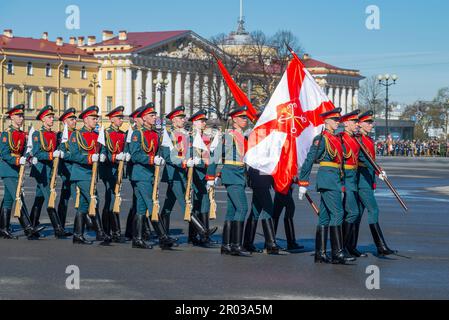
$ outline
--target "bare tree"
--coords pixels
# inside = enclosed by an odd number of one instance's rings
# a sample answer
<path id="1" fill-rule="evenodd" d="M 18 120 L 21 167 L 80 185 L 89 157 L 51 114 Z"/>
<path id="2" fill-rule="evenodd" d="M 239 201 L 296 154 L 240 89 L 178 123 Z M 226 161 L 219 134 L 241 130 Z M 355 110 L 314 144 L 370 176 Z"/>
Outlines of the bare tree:
<path id="1" fill-rule="evenodd" d="M 366 79 L 365 79 L 360 88 L 359 92 L 359 96 L 360 106 L 362 110 L 373 110 L 376 117 L 377 112 L 383 108 L 384 108 L 383 103 L 385 100 L 385 93 L 376 76 L 372 76 Z"/>

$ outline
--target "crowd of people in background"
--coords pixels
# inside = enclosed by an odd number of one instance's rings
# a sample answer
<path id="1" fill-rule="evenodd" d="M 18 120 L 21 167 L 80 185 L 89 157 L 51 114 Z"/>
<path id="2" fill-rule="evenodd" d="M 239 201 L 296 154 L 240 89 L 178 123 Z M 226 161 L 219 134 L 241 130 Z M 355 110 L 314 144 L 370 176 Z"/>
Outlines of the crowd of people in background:
<path id="1" fill-rule="evenodd" d="M 449 157 L 449 142 L 435 139 L 431 140 L 396 140 L 389 139 L 385 140 L 376 140 L 377 154 L 380 156 L 392 156 L 415 157 Z"/>

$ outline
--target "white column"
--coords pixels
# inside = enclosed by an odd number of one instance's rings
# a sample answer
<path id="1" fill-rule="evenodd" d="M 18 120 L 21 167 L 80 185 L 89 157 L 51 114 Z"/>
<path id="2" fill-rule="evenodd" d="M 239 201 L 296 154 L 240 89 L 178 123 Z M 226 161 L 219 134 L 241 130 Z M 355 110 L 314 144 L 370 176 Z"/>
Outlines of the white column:
<path id="1" fill-rule="evenodd" d="M 119 67 L 118 67 L 116 71 L 116 90 L 115 97 L 116 95 L 116 100 L 115 102 L 117 106 L 122 105 L 123 105 L 123 68 Z"/>
<path id="2" fill-rule="evenodd" d="M 348 112 L 347 107 L 347 97 L 346 99 L 347 91 L 345 87 L 343 89 L 342 87 L 341 98 L 341 108 L 343 109 L 342 112 L 346 113 Z"/>
<path id="3" fill-rule="evenodd" d="M 354 91 L 354 98 L 353 96 L 354 102 L 354 109 L 357 109 L 359 105 L 359 96 L 358 98 L 359 93 L 359 89 L 357 88 L 355 88 Z"/>
<path id="4" fill-rule="evenodd" d="M 193 101 L 193 105 L 191 109 L 192 110 L 194 110 L 194 108 L 199 106 L 201 102 L 200 99 L 201 99 L 200 94 L 200 79 L 199 74 L 195 74 L 193 84 L 193 97 L 194 97 Z"/>
<path id="5" fill-rule="evenodd" d="M 210 95 L 210 88 L 209 77 L 210 76 L 206 75 L 203 77 L 202 90 L 202 97 L 201 108 L 208 107 L 209 107 Z"/>
<path id="6" fill-rule="evenodd" d="M 166 79 L 167 77 L 168 81 L 168 84 L 166 88 L 165 95 L 165 114 L 169 114 L 173 109 L 172 95 L 173 89 L 173 76 L 171 72 L 172 71 L 168 71 Z"/>
<path id="7" fill-rule="evenodd" d="M 333 103 L 334 93 L 334 89 L 333 87 L 329 87 L 328 96 L 328 97 Z"/>
<path id="8" fill-rule="evenodd" d="M 225 110 L 227 98 L 226 95 L 225 83 L 224 79 L 221 79 L 220 82 L 220 111 L 223 112 L 224 108 Z"/>
<path id="9" fill-rule="evenodd" d="M 156 106 L 157 113 L 160 114 L 161 114 L 162 107 L 161 104 L 161 93 L 158 89 L 158 87 L 156 87 L 156 101 L 154 102 Z M 160 70 L 157 74 L 157 80 L 162 80 L 162 73 Z"/>
<path id="10" fill-rule="evenodd" d="M 101 68 L 98 73 L 98 75 L 99 87 L 97 91 L 96 100 L 97 106 L 98 106 L 100 111 L 100 115 L 102 115 L 103 107 L 103 101 L 102 90 L 103 84 L 102 77 L 103 71 Z M 87 104 L 89 103 L 86 103 L 86 107 L 88 107 Z"/>
<path id="11" fill-rule="evenodd" d="M 334 104 L 337 108 L 341 107 L 340 99 L 341 91 L 339 87 L 336 87 L 335 90 L 335 99 Z"/>
<path id="12" fill-rule="evenodd" d="M 247 96 L 250 101 L 251 101 L 252 91 L 252 82 L 250 78 L 247 83 Z"/>
<path id="13" fill-rule="evenodd" d="M 132 106 L 132 69 L 130 68 L 126 68 L 126 85 L 125 90 L 126 96 L 125 94 L 126 99 L 125 106 L 124 104 L 125 109 L 124 113 L 127 115 L 131 114 L 133 109 Z"/>
<path id="14" fill-rule="evenodd" d="M 151 70 L 148 70 L 146 76 L 145 86 L 146 104 L 152 102 L 153 96 L 153 74 Z"/>
<path id="15" fill-rule="evenodd" d="M 133 110 L 137 109 L 138 108 L 142 105 L 143 105 L 143 97 L 141 97 L 142 93 L 143 86 L 142 81 L 142 71 L 143 70 L 139 69 L 137 71 L 135 90 L 135 105 L 134 103 L 135 108 Z"/>
<path id="16" fill-rule="evenodd" d="M 175 107 L 177 107 L 181 105 L 182 103 L 182 80 L 181 73 L 179 70 L 176 75 L 175 86 Z"/>
<path id="17" fill-rule="evenodd" d="M 186 108 L 190 108 L 191 104 L 191 75 L 190 73 L 186 73 L 185 77 L 184 86 L 184 101 L 183 103 Z"/>
<path id="18" fill-rule="evenodd" d="M 348 112 L 351 112 L 356 109 L 354 107 L 353 96 L 353 89 L 351 88 L 347 88 L 347 100 Z"/>

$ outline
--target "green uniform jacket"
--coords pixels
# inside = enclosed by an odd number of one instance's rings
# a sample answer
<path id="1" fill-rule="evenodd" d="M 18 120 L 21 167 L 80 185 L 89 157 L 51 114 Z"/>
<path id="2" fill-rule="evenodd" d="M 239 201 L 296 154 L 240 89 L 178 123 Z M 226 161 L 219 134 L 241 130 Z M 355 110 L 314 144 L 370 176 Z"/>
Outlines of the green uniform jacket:
<path id="1" fill-rule="evenodd" d="M 358 171 L 358 188 L 361 189 L 372 189 L 372 190 L 376 189 L 376 172 L 373 166 L 369 162 L 365 156 L 360 159 L 360 163 Z M 370 153 L 374 161 L 375 159 L 375 143 L 369 136 L 364 136 L 360 138 L 362 143 Z"/>
<path id="2" fill-rule="evenodd" d="M 1 134 L 0 147 L 0 178 L 17 178 L 20 169 L 19 160 L 26 148 L 26 133 L 24 132 L 15 130 L 13 127 L 11 127 Z M 16 132 L 22 136 L 23 144 L 21 148 L 23 151 L 18 154 L 14 154 L 14 153 L 10 146 L 10 143 L 14 143 L 12 137 L 14 132 Z"/>
<path id="3" fill-rule="evenodd" d="M 325 133 L 314 138 L 313 144 L 301 169 L 299 180 L 300 180 L 299 185 L 307 187 L 309 184 L 310 175 L 314 164 L 317 159 L 320 162 L 334 162 L 338 156 L 334 146 L 329 141 L 329 137 L 330 133 L 326 132 Z M 317 175 L 317 183 L 316 188 L 319 192 L 327 190 L 339 191 L 343 191 L 343 180 L 342 171 L 340 168 L 328 166 L 320 166 Z M 339 138 L 333 136 L 332 141 L 339 141 Z M 342 152 L 341 142 L 339 142 L 341 149 Z M 341 153 L 339 156 L 344 157 Z"/>
<path id="4" fill-rule="evenodd" d="M 98 133 L 90 131 L 84 127 L 80 130 L 75 132 L 72 136 L 69 141 L 69 151 L 67 155 L 66 160 L 73 162 L 71 174 L 71 181 L 90 181 L 92 177 L 92 163 L 91 158 L 92 154 L 96 153 L 97 145 L 93 140 L 87 141 L 83 135 L 84 133 L 88 133 L 91 138 L 95 137 L 98 138 Z"/>
<path id="5" fill-rule="evenodd" d="M 57 149 L 57 145 L 52 147 L 48 145 L 43 135 L 46 130 L 42 128 L 38 131 L 34 131 L 32 138 L 33 144 L 32 153 L 33 157 L 37 158 L 38 163 L 32 166 L 31 173 L 30 175 L 39 181 L 50 181 L 53 167 L 53 151 Z"/>
<path id="6" fill-rule="evenodd" d="M 145 152 L 142 145 L 146 148 L 152 148 L 147 143 L 143 136 L 144 133 L 148 131 L 153 131 L 153 135 L 156 140 L 155 146 L 158 146 L 157 142 L 159 138 L 156 131 L 150 130 L 146 128 L 143 128 L 139 130 L 134 130 L 132 137 L 132 141 L 129 146 L 129 151 L 131 155 L 133 166 L 131 178 L 132 181 L 148 181 L 152 182 L 154 178 L 154 173 L 155 169 L 154 162 L 154 157 L 157 152 L 157 148 L 155 148 L 149 153 Z"/>
<path id="7" fill-rule="evenodd" d="M 191 157 L 191 151 L 190 136 L 188 132 L 183 129 L 179 129 L 173 130 L 167 129 L 167 131 L 174 147 L 171 151 L 169 147 L 163 146 L 161 148 L 161 155 L 166 162 L 163 173 L 161 182 L 169 183 L 175 181 L 181 182 L 185 183 L 186 179 L 187 171 L 186 164 L 187 160 Z"/>
<path id="8" fill-rule="evenodd" d="M 63 181 L 69 181 L 70 179 L 70 174 L 73 166 L 72 162 L 67 159 L 67 155 L 68 156 L 70 151 L 69 148 L 69 142 L 75 131 L 69 131 L 69 141 L 65 142 L 66 143 L 61 143 L 63 132 L 59 132 L 58 135 L 58 147 L 60 151 L 64 152 L 64 159 L 61 159 L 59 165 L 58 173 L 61 177 Z"/>
<path id="9" fill-rule="evenodd" d="M 224 139 L 223 143 L 224 147 L 222 151 L 223 153 L 223 163 L 222 174 L 221 178 L 224 185 L 239 185 L 246 186 L 246 167 L 243 161 L 245 154 L 244 146 L 242 146 L 242 142 L 238 142 L 235 135 L 234 130 L 232 130 L 224 134 Z M 243 137 L 242 133 L 239 134 Z"/>
<path id="10" fill-rule="evenodd" d="M 201 164 L 194 166 L 194 173 L 198 178 L 199 180 L 204 181 L 214 180 L 216 175 L 217 167 L 217 160 L 214 155 L 214 152 L 207 151 L 197 148 L 193 148 L 193 157 L 201 158 Z M 210 148 L 210 144 L 215 136 L 210 136 L 203 133 L 202 136 L 205 143 L 208 148 Z M 196 133 L 192 131 L 192 135 L 190 137 L 190 143 L 193 147 L 193 143 Z M 212 134 L 214 132 L 208 132 Z"/>
<path id="11" fill-rule="evenodd" d="M 118 133 L 124 136 L 125 141 L 126 139 L 126 133 L 121 130 L 116 130 L 111 126 L 105 130 L 105 138 L 107 146 L 102 146 L 100 153 L 105 155 L 107 159 L 106 163 L 101 163 L 99 173 L 100 178 L 104 180 L 116 180 L 118 175 L 118 163 L 113 156 L 113 153 L 111 149 L 115 147 L 113 145 L 114 143 L 113 139 L 117 139 L 117 137 L 111 138 L 111 133 Z M 123 142 L 123 147 L 126 145 L 126 141 Z M 122 151 L 125 152 L 124 147 Z"/>

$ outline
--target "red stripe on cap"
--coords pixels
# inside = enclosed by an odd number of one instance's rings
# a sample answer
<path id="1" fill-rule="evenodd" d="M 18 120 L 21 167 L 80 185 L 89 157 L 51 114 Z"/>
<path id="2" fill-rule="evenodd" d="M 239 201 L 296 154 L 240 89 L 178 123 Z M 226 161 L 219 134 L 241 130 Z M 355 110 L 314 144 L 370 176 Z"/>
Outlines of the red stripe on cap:
<path id="1" fill-rule="evenodd" d="M 344 115 L 341 119 L 340 118 L 341 122 L 350 121 L 358 121 L 358 116 L 356 115 L 352 115 L 347 117 L 345 116 Z"/>
<path id="2" fill-rule="evenodd" d="M 65 121 L 67 119 L 72 117 L 76 117 L 76 116 L 73 112 L 69 112 L 71 113 L 68 113 L 61 118 L 61 121 Z"/>
<path id="3" fill-rule="evenodd" d="M 199 115 L 198 116 L 193 118 L 192 121 L 192 122 L 204 119 L 206 119 L 206 116 L 203 114 Z"/>
<path id="4" fill-rule="evenodd" d="M 335 118 L 339 118 L 342 116 L 338 113 L 334 113 L 327 115 L 323 117 L 324 119 Z"/>
<path id="5" fill-rule="evenodd" d="M 49 109 L 45 111 L 40 115 L 39 120 L 41 120 L 46 116 L 50 114 L 54 114 L 53 110 Z"/>
<path id="6" fill-rule="evenodd" d="M 154 108 L 150 108 L 145 110 L 139 115 L 142 117 L 148 114 L 155 113 L 155 109 Z"/>
<path id="7" fill-rule="evenodd" d="M 97 111 L 95 110 L 90 111 L 86 112 L 83 116 L 83 119 L 87 118 L 89 116 L 98 116 Z"/>
<path id="8" fill-rule="evenodd" d="M 247 116 L 247 111 L 242 111 L 238 112 L 232 115 L 231 117 L 233 118 L 241 116 Z"/>
<path id="9" fill-rule="evenodd" d="M 122 111 L 118 111 L 109 115 L 109 119 L 111 119 L 118 116 L 123 116 L 123 112 Z"/>
<path id="10" fill-rule="evenodd" d="M 366 116 L 359 119 L 360 122 L 373 121 L 373 117 L 371 116 Z"/>
<path id="11" fill-rule="evenodd" d="M 171 120 L 176 117 L 179 116 L 184 115 L 184 111 L 179 110 L 181 111 L 177 111 L 173 113 L 170 117 L 170 121 Z"/>
<path id="12" fill-rule="evenodd" d="M 20 114 L 24 114 L 24 111 L 20 109 L 16 109 L 16 110 L 9 112 L 9 114 L 10 116 Z"/>

